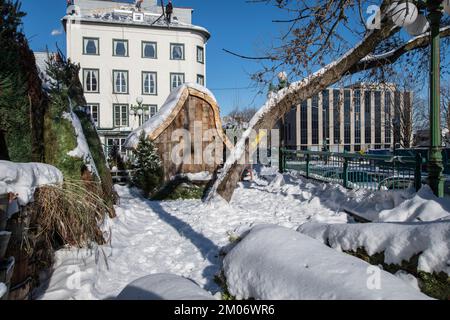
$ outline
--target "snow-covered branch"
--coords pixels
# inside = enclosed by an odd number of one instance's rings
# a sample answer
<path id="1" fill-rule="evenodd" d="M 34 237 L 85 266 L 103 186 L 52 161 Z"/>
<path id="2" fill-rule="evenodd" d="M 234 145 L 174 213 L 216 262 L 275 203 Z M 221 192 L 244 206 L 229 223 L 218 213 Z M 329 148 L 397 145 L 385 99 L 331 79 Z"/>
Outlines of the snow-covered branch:
<path id="1" fill-rule="evenodd" d="M 357 64 L 349 70 L 351 74 L 374 68 L 379 67 L 386 65 L 392 64 L 398 60 L 401 56 L 409 52 L 423 48 L 427 47 L 430 42 L 430 33 L 428 32 L 413 38 L 399 46 L 387 52 L 381 54 L 373 55 L 369 55 L 364 58 Z M 447 26 L 440 29 L 440 36 L 443 38 L 450 36 L 450 26 Z"/>

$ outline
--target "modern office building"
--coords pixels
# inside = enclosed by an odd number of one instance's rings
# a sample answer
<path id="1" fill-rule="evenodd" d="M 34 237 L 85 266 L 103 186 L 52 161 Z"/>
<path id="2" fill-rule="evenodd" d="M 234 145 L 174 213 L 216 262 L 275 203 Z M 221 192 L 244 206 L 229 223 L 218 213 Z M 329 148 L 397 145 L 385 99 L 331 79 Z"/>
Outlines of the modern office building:
<path id="1" fill-rule="evenodd" d="M 206 29 L 192 24 L 193 8 L 174 8 L 170 24 L 161 15 L 162 9 L 155 0 L 143 0 L 140 10 L 131 1 L 91 0 L 73 0 L 74 7 L 68 7 L 67 15 L 62 19 L 65 28 L 67 41 L 67 57 L 81 65 L 80 76 L 83 84 L 88 107 L 106 149 L 116 143 L 125 152 L 123 145 L 129 133 L 147 119 L 155 114 L 174 88 L 186 82 L 197 83 L 206 86 L 206 44 L 211 35 Z M 144 107 L 138 112 L 134 112 L 132 106 L 140 105 Z"/>
<path id="2" fill-rule="evenodd" d="M 378 85 L 361 83 L 345 88 L 330 88 L 295 106 L 291 110 L 285 117 L 284 132 L 284 145 L 294 148 L 320 151 L 325 148 L 331 151 L 358 151 L 372 149 L 392 149 L 395 144 L 399 144 L 401 139 L 412 139 L 412 137 L 402 137 L 401 123 L 412 117 L 411 107 L 414 93 L 398 91 L 395 85 Z"/>

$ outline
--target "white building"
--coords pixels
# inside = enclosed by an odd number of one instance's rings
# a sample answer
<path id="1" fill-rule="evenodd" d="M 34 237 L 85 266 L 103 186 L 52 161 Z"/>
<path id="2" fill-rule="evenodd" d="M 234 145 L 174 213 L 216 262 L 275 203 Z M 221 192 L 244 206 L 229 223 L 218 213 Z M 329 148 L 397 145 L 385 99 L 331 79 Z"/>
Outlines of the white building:
<path id="1" fill-rule="evenodd" d="M 81 65 L 80 76 L 84 86 L 85 96 L 102 140 L 107 148 L 116 143 L 121 147 L 129 133 L 149 117 L 154 115 L 166 99 L 172 89 L 186 82 L 198 83 L 206 86 L 206 43 L 210 36 L 206 29 L 192 24 L 192 8 L 175 8 L 170 25 L 161 15 L 162 9 L 157 4 L 157 0 L 144 0 L 141 9 L 137 10 L 133 3 L 107 0 L 74 0 L 74 6 L 68 8 L 68 14 L 62 20 L 66 31 L 67 43 L 67 57 Z M 136 101 L 141 101 L 146 111 L 142 116 L 134 114 L 131 107 L 137 105 Z"/>

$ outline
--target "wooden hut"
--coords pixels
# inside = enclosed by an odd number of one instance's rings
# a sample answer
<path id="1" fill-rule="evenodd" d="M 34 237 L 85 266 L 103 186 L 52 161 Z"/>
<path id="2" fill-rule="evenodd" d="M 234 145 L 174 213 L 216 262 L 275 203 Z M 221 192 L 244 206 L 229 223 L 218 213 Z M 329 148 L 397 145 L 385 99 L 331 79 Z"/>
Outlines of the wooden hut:
<path id="1" fill-rule="evenodd" d="M 194 84 L 184 84 L 172 92 L 165 103 L 156 115 L 150 119 L 139 128 L 132 132 L 125 143 L 128 148 L 133 149 L 137 147 L 139 138 L 142 132 L 156 145 L 163 164 L 164 176 L 166 181 L 177 175 L 182 174 L 206 172 L 213 173 L 222 162 L 225 147 L 232 148 L 232 145 L 223 132 L 219 107 L 212 93 L 204 87 Z"/>

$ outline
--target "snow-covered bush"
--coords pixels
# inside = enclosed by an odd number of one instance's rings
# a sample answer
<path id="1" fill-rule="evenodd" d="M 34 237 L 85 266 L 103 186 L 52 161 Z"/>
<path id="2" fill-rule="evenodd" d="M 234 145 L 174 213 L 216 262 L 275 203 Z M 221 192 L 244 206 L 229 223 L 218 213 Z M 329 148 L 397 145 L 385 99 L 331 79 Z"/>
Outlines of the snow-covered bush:
<path id="1" fill-rule="evenodd" d="M 426 294 L 436 298 L 447 300 L 450 296 L 450 221 L 436 221 L 432 222 L 412 223 L 378 223 L 356 224 L 330 224 L 310 222 L 298 227 L 298 231 L 323 242 L 334 249 L 348 253 L 375 265 L 382 265 L 384 269 L 394 274 L 401 270 L 409 273 L 418 278 L 420 289 Z"/>
<path id="2" fill-rule="evenodd" d="M 134 162 L 133 184 L 137 187 L 143 190 L 146 196 L 152 195 L 160 188 L 163 181 L 163 171 L 160 158 L 158 154 L 157 149 L 153 142 L 146 138 L 144 131 L 142 132 L 139 138 L 139 142 L 137 148 L 133 151 L 134 157 Z"/>
<path id="3" fill-rule="evenodd" d="M 426 295 L 422 294 L 400 279 L 359 259 L 332 249 L 316 240 L 287 228 L 274 225 L 260 225 L 253 228 L 227 255 L 224 260 L 224 274 L 226 278 L 230 294 L 239 299 L 247 299 L 251 298 L 269 300 L 287 299 L 291 300 L 316 299 L 419 299 L 429 299 Z"/>

